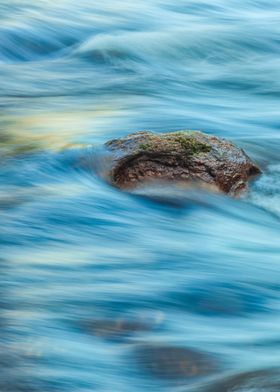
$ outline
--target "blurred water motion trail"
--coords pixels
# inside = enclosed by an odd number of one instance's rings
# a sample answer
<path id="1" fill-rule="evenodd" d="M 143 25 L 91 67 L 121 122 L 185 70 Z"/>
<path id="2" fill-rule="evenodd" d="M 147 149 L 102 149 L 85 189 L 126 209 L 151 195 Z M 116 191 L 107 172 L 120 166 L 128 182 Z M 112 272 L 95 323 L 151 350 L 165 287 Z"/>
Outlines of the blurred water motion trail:
<path id="1" fill-rule="evenodd" d="M 0 390 L 9 392 L 98 391 L 138 392 L 142 391 L 249 392 L 279 392 L 280 342 L 280 233 L 279 32 L 280 5 L 276 0 L 239 0 L 231 4 L 223 0 L 170 1 L 155 0 L 136 2 L 104 0 L 99 5 L 91 1 L 1 0 L 0 5 L 0 247 Z M 237 201 L 219 195 L 162 188 L 147 189 L 144 196 L 122 193 L 102 182 L 95 173 L 98 147 L 107 140 L 136 130 L 169 131 L 187 128 L 200 130 L 233 140 L 261 165 L 263 174 L 251 184 L 249 193 Z M 105 158 L 98 170 L 104 170 Z"/>

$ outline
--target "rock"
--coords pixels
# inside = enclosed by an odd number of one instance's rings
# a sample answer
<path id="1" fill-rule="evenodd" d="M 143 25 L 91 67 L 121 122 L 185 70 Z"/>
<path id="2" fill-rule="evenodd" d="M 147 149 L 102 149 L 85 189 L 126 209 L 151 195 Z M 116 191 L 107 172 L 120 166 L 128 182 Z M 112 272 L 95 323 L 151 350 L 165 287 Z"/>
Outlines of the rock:
<path id="1" fill-rule="evenodd" d="M 88 333 L 91 335 L 105 339 L 117 339 L 130 336 L 139 333 L 147 331 L 151 328 L 148 325 L 140 321 L 135 320 L 131 320 L 119 318 L 114 320 L 108 319 L 100 319 L 89 321 L 85 323 L 85 327 Z"/>
<path id="2" fill-rule="evenodd" d="M 183 131 L 159 134 L 144 131 L 135 133 L 119 139 L 112 140 L 106 143 L 106 147 L 113 155 L 113 163 L 110 175 L 110 183 L 122 189 L 130 189 L 148 181 L 155 180 L 171 181 L 209 187 L 231 195 L 237 195 L 245 188 L 249 178 L 260 173 L 260 169 L 253 163 L 243 150 L 228 141 L 196 131 Z"/>
<path id="3" fill-rule="evenodd" d="M 171 379 L 182 378 L 190 378 L 192 379 L 198 377 L 205 376 L 212 372 L 216 367 L 212 358 L 207 354 L 192 349 L 174 346 L 158 345 L 149 344 L 150 345 L 139 346 L 136 353 L 138 362 L 143 369 L 152 375 L 161 378 Z"/>
<path id="4" fill-rule="evenodd" d="M 262 369 L 236 374 L 231 376 L 225 377 L 209 386 L 204 387 L 202 391 L 209 392 L 243 392 L 247 391 L 258 392 L 264 391 L 271 392 L 279 392 L 280 388 L 280 384 L 279 369 Z"/>

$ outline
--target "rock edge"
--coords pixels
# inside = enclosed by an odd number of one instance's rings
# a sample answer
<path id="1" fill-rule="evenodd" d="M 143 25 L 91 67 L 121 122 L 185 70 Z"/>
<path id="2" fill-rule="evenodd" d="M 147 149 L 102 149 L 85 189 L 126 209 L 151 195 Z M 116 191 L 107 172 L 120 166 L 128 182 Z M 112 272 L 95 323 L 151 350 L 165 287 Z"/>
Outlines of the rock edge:
<path id="1" fill-rule="evenodd" d="M 121 138 L 112 140 L 105 144 L 106 148 L 113 154 L 113 162 L 109 181 L 115 186 L 122 189 L 132 189 L 148 181 L 158 180 L 185 183 L 212 187 L 227 194 L 235 196 L 246 188 L 248 180 L 261 172 L 257 165 L 248 157 L 244 151 L 228 141 L 197 131 L 181 131 L 158 134 L 146 131 L 133 133 Z"/>

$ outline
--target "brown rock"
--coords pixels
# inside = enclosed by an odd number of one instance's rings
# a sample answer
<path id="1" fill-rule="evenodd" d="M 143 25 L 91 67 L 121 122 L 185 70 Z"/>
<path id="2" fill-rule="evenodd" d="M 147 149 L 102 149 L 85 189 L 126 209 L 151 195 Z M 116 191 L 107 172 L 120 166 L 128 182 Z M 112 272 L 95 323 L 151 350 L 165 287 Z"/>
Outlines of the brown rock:
<path id="1" fill-rule="evenodd" d="M 253 163 L 243 150 L 228 141 L 196 131 L 184 131 L 160 134 L 156 134 L 144 131 L 131 134 L 125 137 L 109 141 L 105 145 L 113 155 L 113 164 L 110 176 L 110 183 L 122 189 L 129 189 L 134 188 L 140 184 L 151 180 L 172 181 L 213 187 L 217 190 L 233 195 L 237 195 L 245 188 L 249 178 L 260 173 L 260 169 Z"/>

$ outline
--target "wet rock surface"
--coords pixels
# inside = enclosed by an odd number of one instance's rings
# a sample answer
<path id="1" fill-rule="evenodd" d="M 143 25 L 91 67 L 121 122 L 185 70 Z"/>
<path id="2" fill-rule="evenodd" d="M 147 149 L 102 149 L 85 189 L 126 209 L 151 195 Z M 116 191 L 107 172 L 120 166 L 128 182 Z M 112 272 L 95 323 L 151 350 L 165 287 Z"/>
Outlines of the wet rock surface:
<path id="1" fill-rule="evenodd" d="M 134 188 L 140 184 L 155 180 L 170 181 L 189 184 L 211 188 L 232 195 L 237 195 L 245 188 L 249 178 L 260 173 L 260 169 L 253 163 L 243 150 L 228 141 L 196 131 L 183 131 L 160 134 L 156 134 L 144 131 L 131 134 L 125 137 L 106 142 L 106 147 L 113 155 L 113 163 L 110 175 L 110 180 L 112 184 L 122 189 Z"/>
<path id="2" fill-rule="evenodd" d="M 142 369 L 151 375 L 156 377 L 168 379 L 181 379 L 179 378 L 188 379 L 192 379 L 198 377 L 205 376 L 211 373 L 216 367 L 214 360 L 207 354 L 192 349 L 180 347 L 164 345 L 157 345 L 149 344 L 138 347 L 136 354 L 138 363 Z"/>

